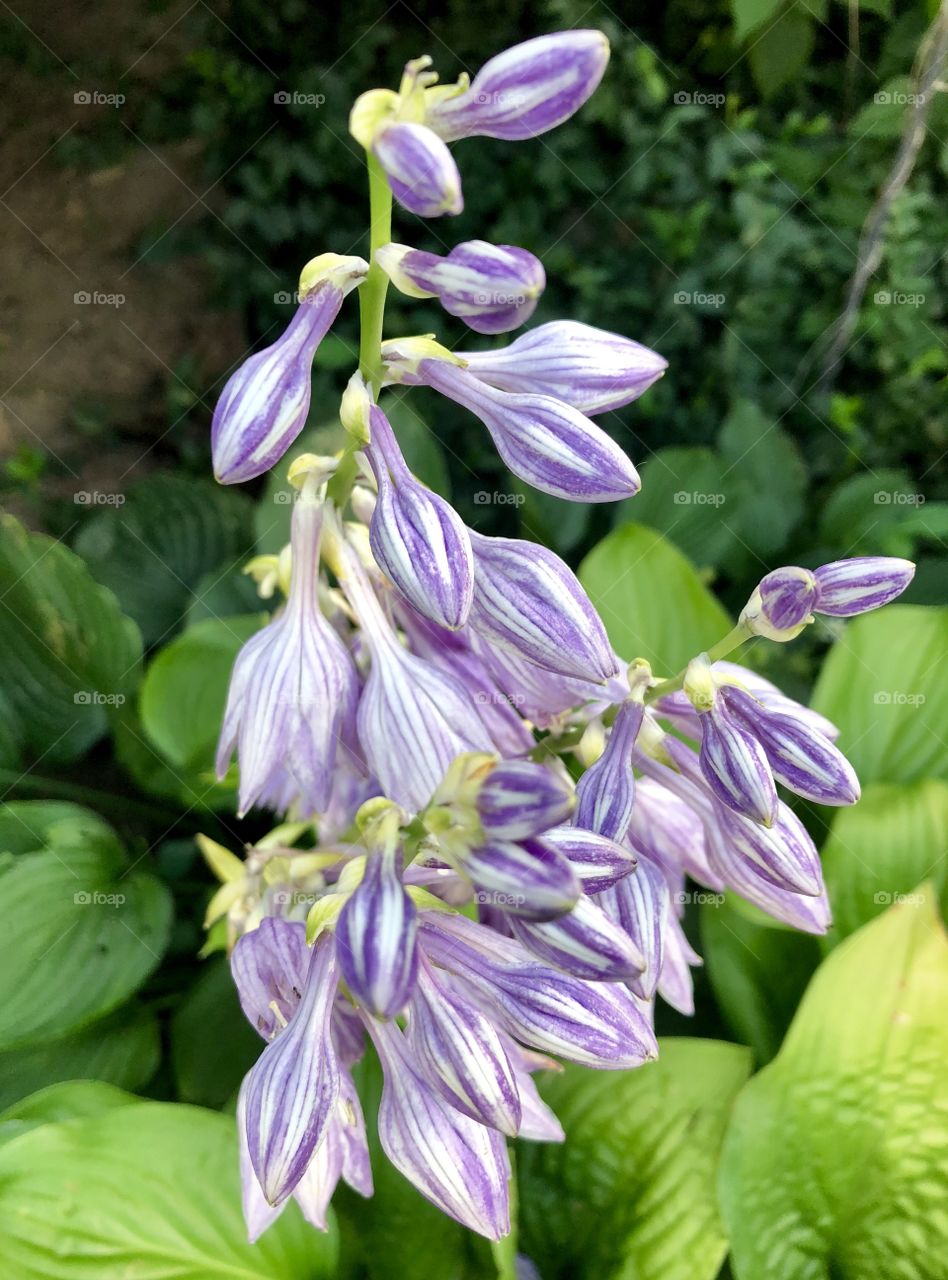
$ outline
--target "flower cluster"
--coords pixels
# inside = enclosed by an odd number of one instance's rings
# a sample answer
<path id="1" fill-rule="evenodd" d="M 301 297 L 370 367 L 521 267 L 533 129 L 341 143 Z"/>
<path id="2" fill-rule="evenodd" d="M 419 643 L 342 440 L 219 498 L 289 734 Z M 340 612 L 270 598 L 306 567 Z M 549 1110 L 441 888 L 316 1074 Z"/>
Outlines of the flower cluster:
<path id="1" fill-rule="evenodd" d="M 853 804 L 859 786 L 829 723 L 725 655 L 751 635 L 790 639 L 819 612 L 844 617 L 886 603 L 908 585 L 910 564 L 877 558 L 768 574 L 731 634 L 676 677 L 658 678 L 645 661 L 617 655 L 583 586 L 558 555 L 532 542 L 480 535 L 412 474 L 379 398 L 385 384 L 428 385 L 480 418 L 512 472 L 542 491 L 585 503 L 627 498 L 640 487 L 633 463 L 590 417 L 636 400 L 666 368 L 661 356 L 628 339 L 568 321 L 539 325 L 500 350 L 456 354 L 427 336 L 380 340 L 388 280 L 411 296 L 433 297 L 478 333 L 501 334 L 529 318 L 545 282 L 542 265 L 524 249 L 472 240 L 439 257 L 384 238 L 372 246 L 371 262 L 325 253 L 303 268 L 300 309 L 281 340 L 245 363 L 225 386 L 212 427 L 215 469 L 222 483 L 246 481 L 275 465 L 305 424 L 312 358 L 350 289 L 360 289 L 364 348 L 338 411 L 350 442 L 337 458 L 299 455 L 288 470 L 296 495 L 288 554 L 256 565 L 269 595 L 283 582 L 286 600 L 241 652 L 234 667 L 217 763 L 222 778 L 237 752 L 240 813 L 259 805 L 284 819 L 244 860 L 206 840 L 202 846 L 222 882 L 207 919 L 224 932 L 243 1009 L 266 1045 L 242 1087 L 238 1106 L 245 1212 L 254 1239 L 293 1196 L 318 1228 L 340 1177 L 364 1196 L 373 1191 L 366 1128 L 352 1070 L 371 1042 L 385 1074 L 377 1130 L 389 1160 L 444 1212 L 493 1240 L 509 1231 L 507 1137 L 560 1141 L 562 1132 L 531 1077 L 565 1060 L 605 1069 L 632 1068 L 656 1056 L 654 999 L 693 1011 L 691 967 L 700 963 L 683 930 L 686 876 L 717 892 L 729 887 L 782 922 L 819 934 L 830 921 L 817 850 L 777 785 L 825 805 Z M 399 92 L 372 91 L 356 103 L 351 130 L 369 154 L 374 227 L 388 225 L 378 192 L 427 217 L 460 209 L 462 186 L 446 143 L 477 134 L 517 141 L 565 121 L 597 87 L 609 55 L 604 36 L 580 30 L 532 40 L 491 60 L 472 83 L 438 88 L 424 58 L 408 66 Z"/>

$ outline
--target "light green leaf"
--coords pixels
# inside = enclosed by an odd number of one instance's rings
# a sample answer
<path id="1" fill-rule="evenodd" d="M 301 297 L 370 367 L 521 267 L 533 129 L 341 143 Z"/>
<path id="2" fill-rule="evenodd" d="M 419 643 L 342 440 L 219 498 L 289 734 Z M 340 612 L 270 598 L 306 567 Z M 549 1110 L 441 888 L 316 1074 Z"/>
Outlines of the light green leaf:
<path id="1" fill-rule="evenodd" d="M 820 948 L 816 937 L 774 925 L 730 894 L 719 902 L 705 901 L 701 907 L 701 950 L 716 1000 L 737 1037 L 753 1049 L 758 1063 L 766 1063 L 776 1054 L 799 1001 L 820 960 Z"/>
<path id="2" fill-rule="evenodd" d="M 233 663 L 242 645 L 266 620 L 264 615 L 254 614 L 197 623 L 161 650 L 149 665 L 142 687 L 139 707 L 142 729 L 149 743 L 181 778 L 182 787 L 189 786 L 209 800 L 228 791 L 214 787 L 214 759 Z"/>
<path id="3" fill-rule="evenodd" d="M 899 904 L 849 938 L 826 959 L 811 983 L 778 1057 L 746 1086 L 738 1098 L 722 1155 L 720 1186 L 722 1210 L 732 1244 L 732 1266 L 737 1280 L 879 1280 L 883 1277 L 943 1280 L 948 1252 L 948 1220 L 944 1212 L 944 1188 L 948 1180 L 948 1076 L 943 1068 L 948 1050 L 948 945 L 930 889 L 919 904 Z"/>
<path id="4" fill-rule="evenodd" d="M 713 1280 L 728 1249 L 717 1211 L 715 1180 L 718 1153 L 733 1099 L 750 1072 L 750 1055 L 744 1048 L 715 1041 L 673 1038 L 661 1040 L 659 1061 L 622 1074 L 570 1067 L 561 1075 L 543 1077 L 542 1095 L 559 1117 L 567 1136 L 565 1144 L 521 1144 L 518 1148 L 522 1251 L 535 1260 L 545 1280 Z"/>
<path id="5" fill-rule="evenodd" d="M 212 1107 L 222 1107 L 236 1092 L 242 1078 L 262 1051 L 265 1043 L 247 1021 L 241 1009 L 228 962 L 222 958 L 215 958 L 207 963 L 194 985 L 175 1011 L 171 1031 L 172 1062 L 179 1095 L 182 1100 Z"/>
<path id="6" fill-rule="evenodd" d="M 43 757 L 50 764 L 75 759 L 106 732 L 109 715 L 130 696 L 140 676 L 141 638 L 135 623 L 123 615 L 114 596 L 94 581 L 82 561 L 65 547 L 44 535 L 28 533 L 10 516 L 0 517 L 0 681 L 0 707 L 4 720 L 4 756 L 9 764 L 14 750 Z"/>
<path id="7" fill-rule="evenodd" d="M 81 812 L 83 816 L 67 818 L 45 830 L 45 847 L 38 851 L 21 853 L 0 867 L 0 897 L 4 908 L 5 961 L 0 970 L 0 1050 L 34 1045 L 75 1032 L 120 1005 L 144 982 L 160 960 L 168 941 L 172 915 L 171 897 L 163 883 L 139 866 L 130 865 L 114 833 L 94 815 Z M 16 806 L 22 814 L 30 805 Z"/>
<path id="8" fill-rule="evenodd" d="M 41 1125 L 97 1114 L 139 1101 L 134 1095 L 105 1082 L 91 1080 L 69 1080 L 40 1090 L 13 1104 L 0 1114 L 0 1144 Z"/>
<path id="9" fill-rule="evenodd" d="M 737 40 L 743 40 L 748 33 L 758 27 L 774 15 L 781 5 L 782 0 L 731 0 L 731 11 L 734 24 L 734 33 Z"/>
<path id="10" fill-rule="evenodd" d="M 753 37 L 748 49 L 748 57 L 756 84 L 765 98 L 771 97 L 801 72 L 810 57 L 814 41 L 814 23 L 808 12 L 791 4 L 786 7 L 782 16 L 758 36 Z"/>
<path id="11" fill-rule="evenodd" d="M 208 480 L 182 475 L 158 474 L 147 478 L 129 492 L 125 504 L 97 512 L 81 529 L 74 545 L 99 581 L 113 590 L 127 613 L 139 624 L 147 644 L 169 638 L 193 601 L 200 582 L 205 593 L 210 585 L 206 576 L 213 571 L 220 576 L 250 553 L 254 542 L 253 507 L 246 495 Z"/>
<path id="12" fill-rule="evenodd" d="M 813 695 L 813 706 L 834 721 L 841 731 L 838 745 L 853 764 L 864 786 L 875 781 L 910 782 L 928 776 L 948 778 L 948 740 L 944 731 L 948 718 L 948 685 L 943 676 L 944 657 L 948 649 L 948 608 L 891 605 L 878 612 L 860 617 L 846 625 L 824 664 Z"/>
<path id="13" fill-rule="evenodd" d="M 611 641 L 620 656 L 629 661 L 638 656 L 647 657 L 659 675 L 671 674 L 730 631 L 731 624 L 724 610 L 700 580 L 693 567 L 675 547 L 656 532 L 634 523 L 614 530 L 589 553 L 580 566 L 579 577 L 601 615 Z"/>
<path id="14" fill-rule="evenodd" d="M 107 1276 L 134 1276 L 136 1280 L 320 1280 L 334 1275 L 338 1246 L 334 1224 L 327 1236 L 306 1225 L 294 1203 L 254 1246 L 248 1245 L 241 1213 L 235 1120 L 183 1104 L 137 1102 L 91 1116 L 37 1127 L 0 1148 L 0 1255 L 16 1280 L 103 1280 Z"/>
<path id="15" fill-rule="evenodd" d="M 160 1040 L 157 1019 L 150 1011 L 128 1005 L 113 1015 L 97 1021 L 78 1033 L 37 1046 L 13 1050 L 0 1054 L 0 1106 L 7 1106 L 36 1091 L 66 1080 L 91 1080 L 107 1082 L 123 1089 L 134 1090 L 143 1087 L 155 1073 L 160 1055 Z"/>
<path id="16" fill-rule="evenodd" d="M 907 785 L 871 784 L 854 807 L 837 810 L 821 855 L 833 916 L 833 927 L 823 941 L 828 950 L 894 903 L 911 894 L 920 881 L 930 876 L 944 905 L 948 909 L 948 784 L 934 778 Z"/>

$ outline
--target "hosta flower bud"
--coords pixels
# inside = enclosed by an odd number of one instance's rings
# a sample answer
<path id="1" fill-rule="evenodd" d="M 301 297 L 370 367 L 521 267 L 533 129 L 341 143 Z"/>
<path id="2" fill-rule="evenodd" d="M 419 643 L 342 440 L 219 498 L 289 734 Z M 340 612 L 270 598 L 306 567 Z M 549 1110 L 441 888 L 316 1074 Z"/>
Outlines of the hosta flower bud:
<path id="1" fill-rule="evenodd" d="M 400 871 L 400 854 L 389 850 L 376 850 L 368 855 L 363 878 L 341 911 L 336 927 L 336 938 L 341 975 L 357 1003 L 377 1018 L 391 1018 L 402 1010 L 411 996 L 417 976 L 417 912 L 402 883 Z"/>
<path id="2" fill-rule="evenodd" d="M 484 830 L 490 838 L 504 840 L 520 840 L 542 833 L 567 820 L 575 805 L 575 797 L 571 786 L 551 770 L 542 765 L 524 761 L 502 761 L 492 768 L 479 789 L 476 801 L 477 812 Z"/>
<path id="3" fill-rule="evenodd" d="M 635 795 L 632 754 L 644 713 L 644 703 L 629 699 L 619 707 L 604 753 L 598 761 L 586 771 L 577 786 L 578 804 L 575 825 L 619 841 L 624 840 L 632 817 Z"/>
<path id="4" fill-rule="evenodd" d="M 413 477 L 405 462 L 388 421 L 381 409 L 373 405 L 369 410 L 371 441 L 366 450 L 378 484 L 378 498 L 370 523 L 370 545 L 378 565 L 415 609 L 435 623 L 453 630 L 464 624 L 470 609 L 474 584 L 473 557 L 466 527 L 450 505 Z"/>
<path id="5" fill-rule="evenodd" d="M 466 851 L 458 860 L 458 867 L 474 886 L 478 902 L 509 914 L 533 920 L 550 920 L 571 910 L 581 895 L 581 885 L 568 859 L 540 837 L 517 842 L 496 840 Z"/>
<path id="6" fill-rule="evenodd" d="M 764 577 L 752 595 L 740 616 L 740 623 L 750 633 L 778 641 L 785 641 L 795 638 L 812 619 L 817 600 L 817 582 L 812 572 L 801 567 L 788 566 L 773 571 Z"/>
<path id="7" fill-rule="evenodd" d="M 469 625 L 478 634 L 553 673 L 601 682 L 616 674 L 619 668 L 602 623 L 575 575 L 556 554 L 540 545 L 517 539 L 487 537 L 470 532 L 475 561 L 474 593 Z"/>
<path id="8" fill-rule="evenodd" d="M 818 599 L 815 607 L 818 612 L 832 616 L 849 617 L 881 607 L 900 595 L 912 580 L 915 570 L 914 564 L 907 560 L 889 557 L 858 557 L 825 564 L 815 571 Z"/>
<path id="9" fill-rule="evenodd" d="M 448 313 L 463 320 L 471 329 L 484 334 L 498 334 L 514 329 L 529 319 L 545 286 L 545 273 L 539 260 L 524 249 L 476 240 L 459 244 L 444 257 L 393 243 L 376 250 L 375 259 L 398 289 L 412 297 L 436 297 Z"/>
<path id="10" fill-rule="evenodd" d="M 551 844 L 568 858 L 587 895 L 599 894 L 636 870 L 636 860 L 633 854 L 624 846 L 609 838 L 578 826 L 560 826 L 544 832 L 543 839 L 546 844 Z"/>
<path id="11" fill-rule="evenodd" d="M 318 346 L 338 314 L 345 295 L 363 281 L 369 265 L 361 258 L 327 254 L 317 259 L 303 272 L 308 284 L 293 320 L 279 340 L 246 360 L 228 380 L 214 410 L 211 435 L 215 476 L 222 484 L 242 483 L 262 474 L 275 465 L 304 428 L 309 408 L 311 388 L 311 365 Z"/>
<path id="12" fill-rule="evenodd" d="M 454 160 L 442 139 L 430 129 L 421 124 L 409 122 L 395 122 L 384 127 L 375 137 L 371 149 L 384 170 L 395 198 L 403 207 L 420 216 L 429 218 L 449 214 L 459 214 L 463 208 L 460 176 Z"/>
<path id="13" fill-rule="evenodd" d="M 583 896 L 569 913 L 549 922 L 527 922 L 512 917 L 509 924 L 513 935 L 542 960 L 577 977 L 595 981 L 633 981 L 645 968 L 645 960 L 635 941 L 625 929 L 589 898 Z"/>
<path id="14" fill-rule="evenodd" d="M 429 89 L 426 95 L 426 120 L 446 141 L 475 135 L 518 141 L 540 135 L 567 120 L 584 104 L 600 83 L 609 59 L 609 42 L 603 33 L 593 30 L 570 30 L 539 37 L 516 45 L 489 60 L 464 91 L 454 94 Z"/>
<path id="15" fill-rule="evenodd" d="M 611 437 L 576 409 L 548 395 L 515 395 L 489 386 L 467 369 L 440 359 L 422 358 L 417 365 L 418 378 L 474 413 L 486 426 L 502 459 L 514 474 L 540 490 L 562 498 L 588 502 L 606 502 L 630 497 L 639 491 L 641 481 L 632 463 Z"/>
<path id="16" fill-rule="evenodd" d="M 640 397 L 667 370 L 667 360 L 648 348 L 624 337 L 574 321 L 558 321 L 541 325 L 523 334 L 506 347 L 491 351 L 461 353 L 470 372 L 495 388 L 512 393 L 553 396 L 585 414 L 594 415 L 618 408 Z"/>

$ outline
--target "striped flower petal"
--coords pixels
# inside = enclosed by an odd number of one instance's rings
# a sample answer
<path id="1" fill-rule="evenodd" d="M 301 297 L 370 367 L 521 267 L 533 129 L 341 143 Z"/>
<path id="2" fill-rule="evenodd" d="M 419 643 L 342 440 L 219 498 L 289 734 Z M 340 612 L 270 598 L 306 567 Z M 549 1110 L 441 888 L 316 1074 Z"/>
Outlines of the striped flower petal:
<path id="1" fill-rule="evenodd" d="M 383 169 L 395 199 L 410 212 L 428 218 L 449 214 L 455 215 L 464 210 L 460 176 L 457 166 L 446 145 L 438 135 L 420 123 L 395 122 L 384 127 L 372 141 L 372 150 Z"/>
<path id="2" fill-rule="evenodd" d="M 326 934 L 314 946 L 301 1002 L 288 1026 L 266 1048 L 246 1078 L 246 1133 L 251 1164 L 268 1204 L 279 1205 L 296 1187 L 324 1136 L 339 1095 L 340 1071 L 329 1027 L 338 980 L 334 940 Z"/>
<path id="3" fill-rule="evenodd" d="M 657 987 L 663 963 L 665 933 L 670 914 L 670 895 L 668 883 L 661 869 L 642 858 L 633 875 L 626 878 L 599 896 L 598 901 L 605 913 L 621 927 L 638 948 L 641 961 L 638 972 L 629 978 L 630 989 L 643 999 L 651 999 Z"/>
<path id="4" fill-rule="evenodd" d="M 578 800 L 575 825 L 616 840 L 624 840 L 632 817 L 635 795 L 632 755 L 644 715 L 644 703 L 627 699 L 619 708 L 602 755 L 583 775 L 577 786 Z"/>
<path id="5" fill-rule="evenodd" d="M 570 910 L 581 896 L 581 886 L 567 858 L 540 837 L 517 842 L 492 840 L 489 844 L 467 850 L 460 867 L 474 886 L 476 899 L 480 905 L 532 920 L 549 920 Z"/>
<path id="6" fill-rule="evenodd" d="M 379 1140 L 389 1160 L 426 1198 L 451 1217 L 490 1240 L 497 1240 L 510 1231 L 508 1181 L 510 1172 L 504 1135 L 465 1116 L 443 1099 L 440 1093 L 429 1084 L 408 1045 L 404 1034 L 395 1024 L 370 1021 L 369 1029 L 383 1065 L 383 1090 L 378 1119 Z"/>
<path id="7" fill-rule="evenodd" d="M 719 698 L 711 709 L 700 714 L 701 742 L 699 759 L 702 771 L 713 792 L 723 804 L 765 826 L 771 826 L 776 818 L 778 800 L 773 775 L 763 748 L 754 736 L 743 728 L 730 714 L 725 703 Z"/>
<path id="8" fill-rule="evenodd" d="M 574 792 L 568 781 L 545 766 L 527 761 L 502 761 L 493 768 L 480 788 L 477 799 L 477 812 L 484 830 L 492 840 L 519 840 L 535 836 L 568 819 L 575 805 Z"/>
<path id="9" fill-rule="evenodd" d="M 474 589 L 469 626 L 480 636 L 553 673 L 593 681 L 602 681 L 618 673 L 618 665 L 601 620 L 575 575 L 555 553 L 537 544 L 517 539 L 487 537 L 470 532 L 475 564 Z"/>
<path id="10" fill-rule="evenodd" d="M 543 835 L 544 843 L 552 845 L 568 858 L 586 894 L 593 895 L 608 889 L 635 870 L 636 864 L 635 856 L 626 847 L 607 837 L 579 827 L 561 826 L 546 831 Z"/>
<path id="11" fill-rule="evenodd" d="M 511 918 L 509 925 L 514 937 L 536 956 L 552 966 L 577 977 L 599 982 L 634 981 L 646 966 L 643 955 L 633 938 L 598 905 L 584 895 L 570 912 L 550 922 L 530 922 Z"/>
<path id="12" fill-rule="evenodd" d="M 231 954 L 231 970 L 245 1016 L 266 1041 L 272 1040 L 292 1018 L 301 999 L 310 959 L 303 924 L 268 916 L 257 927 L 239 938 Z"/>
<path id="13" fill-rule="evenodd" d="M 823 565 L 815 571 L 818 599 L 815 607 L 818 612 L 832 616 L 849 617 L 881 607 L 902 594 L 914 577 L 915 565 L 907 560 L 891 557 L 857 557 Z"/>

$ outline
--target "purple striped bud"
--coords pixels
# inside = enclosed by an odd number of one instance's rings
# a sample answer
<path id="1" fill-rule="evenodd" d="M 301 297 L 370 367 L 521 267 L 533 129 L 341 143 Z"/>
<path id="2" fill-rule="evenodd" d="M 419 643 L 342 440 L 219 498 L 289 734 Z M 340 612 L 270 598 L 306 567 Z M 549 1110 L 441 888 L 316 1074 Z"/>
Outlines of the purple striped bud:
<path id="1" fill-rule="evenodd" d="M 265 1049 L 245 1080 L 246 1134 L 250 1161 L 268 1204 L 279 1205 L 297 1185 L 324 1136 L 340 1091 L 340 1069 L 329 1026 L 338 981 L 334 941 L 328 934 L 319 939 L 313 949 L 302 998 L 290 1023 Z"/>
<path id="2" fill-rule="evenodd" d="M 558 555 L 542 546 L 521 540 L 483 536 L 470 532 L 475 564 L 474 594 L 470 617 L 471 629 L 488 641 L 510 650 L 551 673 L 602 682 L 618 672 L 618 665 L 601 620 L 575 575 Z"/>
<path id="3" fill-rule="evenodd" d="M 483 136 L 508 140 L 521 140 L 538 136 L 566 121 L 584 104 L 600 83 L 609 59 L 609 43 L 604 33 L 593 30 L 571 30 L 538 37 L 514 46 L 490 59 L 479 71 L 470 87 L 453 94 L 440 89 L 428 92 L 426 120 L 448 142 L 464 137 Z"/>
<path id="4" fill-rule="evenodd" d="M 665 931 L 670 914 L 670 893 L 668 883 L 662 870 L 642 858 L 635 872 L 599 897 L 599 902 L 603 910 L 625 933 L 638 949 L 641 961 L 638 973 L 630 977 L 629 985 L 634 994 L 646 1000 L 651 999 L 657 987 L 663 963 Z"/>
<path id="5" fill-rule="evenodd" d="M 568 781 L 544 766 L 526 761 L 502 761 L 493 768 L 479 790 L 477 800 L 477 812 L 486 834 L 493 840 L 520 840 L 540 834 L 568 819 L 575 805 L 574 792 Z"/>
<path id="6" fill-rule="evenodd" d="M 397 1024 L 370 1022 L 369 1029 L 382 1062 L 384 1084 L 378 1119 L 379 1141 L 390 1161 L 426 1198 L 451 1217 L 489 1239 L 497 1240 L 510 1231 L 508 1182 L 510 1170 L 503 1134 L 463 1115 L 429 1085 Z"/>
<path id="7" fill-rule="evenodd" d="M 616 501 L 635 495 L 641 486 L 635 466 L 610 436 L 583 414 L 554 397 L 542 395 L 513 395 L 489 386 L 470 371 L 442 359 L 422 358 L 416 366 L 419 379 L 474 413 L 485 424 L 503 461 L 515 475 L 539 490 L 569 500 L 592 502 Z M 390 373 L 398 375 L 397 347 L 387 343 L 386 358 Z"/>
<path id="8" fill-rule="evenodd" d="M 453 631 L 465 623 L 473 594 L 473 557 L 465 524 L 449 504 L 415 479 L 406 465 L 386 416 L 374 404 L 369 410 L 372 442 L 365 449 L 378 483 L 378 497 L 370 523 L 370 545 L 378 565 L 413 607 L 432 621 Z"/>
<path id="9" fill-rule="evenodd" d="M 555 321 L 531 329 L 500 350 L 457 353 L 466 361 L 468 371 L 493 387 L 514 394 L 552 396 L 588 416 L 617 409 L 639 398 L 667 370 L 667 361 L 652 350 L 632 340 L 574 321 Z"/>
<path id="10" fill-rule="evenodd" d="M 464 205 L 459 172 L 450 151 L 440 137 L 421 123 L 395 122 L 384 127 L 374 138 L 371 149 L 384 171 L 395 199 L 409 211 L 425 218 L 460 214 Z"/>
<path id="11" fill-rule="evenodd" d="M 712 803 L 714 820 L 709 830 L 708 854 L 712 867 L 732 866 L 735 857 L 748 866 L 754 879 L 764 881 L 791 894 L 817 897 L 823 889 L 822 871 L 817 849 L 802 823 L 785 803 L 779 801 L 776 820 L 768 829 L 714 799 Z M 744 892 L 731 875 L 723 877 L 740 892 Z"/>
<path id="12" fill-rule="evenodd" d="M 795 892 L 776 883 L 770 874 L 762 874 L 759 866 L 746 858 L 746 850 L 738 843 L 732 843 L 729 832 L 723 831 L 718 837 L 709 826 L 709 858 L 717 874 L 729 887 L 770 916 L 797 929 L 814 934 L 824 934 L 830 926 L 831 916 L 827 895 L 821 883 L 815 894 Z"/>
<path id="13" fill-rule="evenodd" d="M 484 334 L 505 333 L 525 323 L 533 313 L 546 282 L 542 264 L 534 255 L 521 248 L 475 240 L 460 244 L 443 257 L 394 242 L 376 250 L 375 259 L 400 291 L 414 297 L 436 297 L 448 313 L 464 321 L 474 331 Z"/>
<path id="14" fill-rule="evenodd" d="M 241 936 L 234 947 L 230 960 L 231 969 L 243 1011 L 248 1021 L 267 1041 L 272 1040 L 291 1020 L 300 1001 L 309 964 L 304 924 L 273 917 L 265 917 L 257 928 Z"/>
<path id="15" fill-rule="evenodd" d="M 630 981 L 630 986 L 646 966 L 643 954 L 632 937 L 599 906 L 587 897 L 582 897 L 568 914 L 549 922 L 532 923 L 512 918 L 509 922 L 512 933 L 531 952 L 550 965 L 577 977 L 599 982 Z"/>
<path id="16" fill-rule="evenodd" d="M 787 566 L 773 571 L 763 578 L 742 612 L 740 622 L 751 634 L 760 635 L 775 641 L 786 641 L 794 638 L 813 618 L 813 611 L 817 605 L 817 582 L 813 573 L 805 568 Z"/>
<path id="17" fill-rule="evenodd" d="M 655 862 L 670 874 L 682 870 L 701 883 L 715 889 L 722 890 L 724 886 L 708 865 L 704 827 L 699 816 L 687 802 L 675 795 L 658 781 L 644 777 L 636 780 L 636 802 L 626 838 L 634 854 Z"/>
<path id="18" fill-rule="evenodd" d="M 349 652 L 318 606 L 317 583 L 322 509 L 305 484 L 294 508 L 291 533 L 292 567 L 289 596 L 284 611 L 245 643 L 234 664 L 216 760 L 218 776 L 222 779 L 236 747 L 240 770 L 239 817 L 259 799 L 267 803 L 277 792 L 276 784 L 288 774 L 301 798 L 304 811 L 320 811 L 329 803 L 338 742 L 352 738 L 358 687 L 356 670 Z"/>
<path id="19" fill-rule="evenodd" d="M 494 1020 L 513 1038 L 537 1050 L 600 1069 L 631 1068 L 657 1056 L 657 1044 L 652 1027 L 633 995 L 622 985 L 590 982 L 567 975 L 535 961 L 522 944 L 459 916 L 425 913 L 421 932 L 424 948 L 429 957 L 461 978 Z"/>
<path id="20" fill-rule="evenodd" d="M 658 986 L 658 993 L 667 1003 L 685 1016 L 692 1016 L 695 1010 L 693 981 L 690 969 L 703 963 L 700 957 L 690 945 L 679 920 L 673 911 L 667 918 L 663 941 L 663 960 Z"/>
<path id="21" fill-rule="evenodd" d="M 510 1136 L 516 1136 L 521 1124 L 521 1107 L 516 1078 L 499 1033 L 485 1014 L 469 1002 L 423 959 L 416 989 L 409 1009 L 408 1042 L 418 1064 L 431 1084 L 451 1106 L 470 1118 Z"/>
<path id="22" fill-rule="evenodd" d="M 637 860 L 628 849 L 606 836 L 575 826 L 562 826 L 545 831 L 543 838 L 545 843 L 551 844 L 568 858 L 586 894 L 592 895 L 600 893 L 612 886 L 635 870 Z"/>
<path id="23" fill-rule="evenodd" d="M 734 811 L 768 827 L 775 822 L 778 800 L 773 775 L 764 750 L 759 741 L 736 721 L 719 697 L 713 708 L 701 713 L 699 722 L 701 729 L 700 762 L 703 774 L 717 798 Z"/>
<path id="24" fill-rule="evenodd" d="M 806 719 L 769 709 L 744 690 L 725 686 L 720 694 L 734 720 L 758 740 L 766 754 L 771 769 L 776 779 L 800 796 L 825 805 L 850 805 L 859 800 L 860 788 L 855 771 L 842 753 Z"/>
<path id="25" fill-rule="evenodd" d="M 881 607 L 899 596 L 914 578 L 915 566 L 911 561 L 890 557 L 858 557 L 825 564 L 815 571 L 818 596 L 816 607 L 818 612 L 832 616 L 849 617 Z"/>
<path id="26" fill-rule="evenodd" d="M 512 915 L 534 920 L 549 920 L 570 911 L 580 897 L 581 885 L 568 859 L 540 837 L 519 842 L 492 840 L 488 844 L 465 851 L 460 867 L 475 888 L 478 903 Z"/>
<path id="27" fill-rule="evenodd" d="M 619 707 L 603 754 L 583 775 L 577 786 L 578 803 L 575 824 L 614 840 L 624 840 L 632 817 L 635 795 L 632 754 L 644 714 L 644 703 L 629 699 Z"/>
<path id="28" fill-rule="evenodd" d="M 417 912 L 403 885 L 399 869 L 400 854 L 376 851 L 368 854 L 363 878 L 342 909 L 336 927 L 337 948 L 342 977 L 356 1002 L 377 1018 L 392 1018 L 404 1008 L 414 988 L 418 965 L 417 942 Z"/>
<path id="29" fill-rule="evenodd" d="M 264 473 L 277 463 L 304 428 L 309 408 L 311 391 L 311 366 L 318 346 L 338 314 L 346 294 L 364 280 L 369 266 L 362 258 L 326 254 L 317 259 L 317 282 L 303 298 L 292 321 L 280 339 L 244 362 L 227 381 L 214 410 L 211 433 L 215 477 L 223 484 L 244 483 Z"/>

